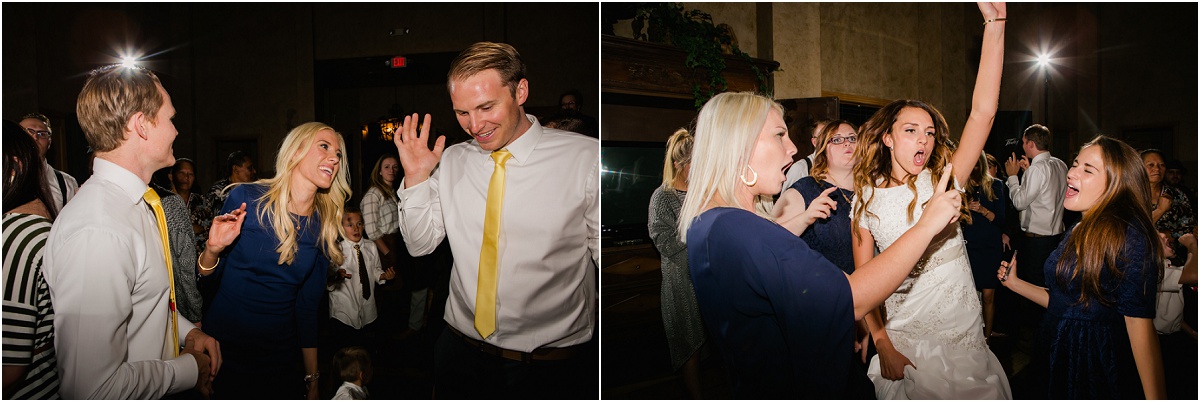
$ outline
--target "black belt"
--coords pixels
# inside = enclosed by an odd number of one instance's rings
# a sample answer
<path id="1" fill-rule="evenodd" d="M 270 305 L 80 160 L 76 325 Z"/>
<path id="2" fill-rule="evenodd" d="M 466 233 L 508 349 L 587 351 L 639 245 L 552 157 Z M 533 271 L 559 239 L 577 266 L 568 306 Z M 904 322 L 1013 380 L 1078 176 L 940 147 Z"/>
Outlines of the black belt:
<path id="1" fill-rule="evenodd" d="M 544 361 L 565 360 L 575 357 L 578 353 L 582 345 L 574 345 L 560 348 L 550 347 L 544 347 L 538 348 L 531 352 L 523 352 L 502 348 L 470 337 L 463 334 L 451 326 L 446 326 L 450 331 L 474 349 L 487 354 L 511 360 L 524 362 L 537 361 Z"/>
<path id="2" fill-rule="evenodd" d="M 1025 232 L 1024 235 L 1025 237 L 1036 238 L 1045 238 L 1057 236 L 1058 235 L 1041 235 L 1028 232 Z"/>

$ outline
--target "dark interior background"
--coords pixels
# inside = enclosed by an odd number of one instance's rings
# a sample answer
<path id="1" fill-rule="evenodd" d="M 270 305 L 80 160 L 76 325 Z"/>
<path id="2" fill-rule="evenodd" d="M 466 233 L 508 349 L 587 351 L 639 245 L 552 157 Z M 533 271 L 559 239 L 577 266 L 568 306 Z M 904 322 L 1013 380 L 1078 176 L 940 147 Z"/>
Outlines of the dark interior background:
<path id="1" fill-rule="evenodd" d="M 202 191 L 218 178 L 227 153 L 240 148 L 256 156 L 259 177 L 272 176 L 275 152 L 288 130 L 306 121 L 320 121 L 331 125 L 345 136 L 355 204 L 376 158 L 392 144 L 378 140 L 378 120 L 406 113 L 431 113 L 434 130 L 448 136 L 451 143 L 468 139 L 454 119 L 444 81 L 449 62 L 462 49 L 479 40 L 513 44 L 527 64 L 531 91 L 525 111 L 542 116 L 556 107 L 560 93 L 573 88 L 583 92 L 585 115 L 598 115 L 598 4 L 516 3 L 305 3 L 301 4 L 163 3 L 113 4 L 5 3 L 3 7 L 3 118 L 14 119 L 35 110 L 51 118 L 55 134 L 49 157 L 51 164 L 84 181 L 88 175 L 86 146 L 74 114 L 75 100 L 89 70 L 118 61 L 122 54 L 141 55 L 143 65 L 157 72 L 178 111 L 175 122 L 180 134 L 174 144 L 175 156 L 196 160 L 196 189 Z M 394 56 L 407 56 L 407 68 L 391 69 L 382 63 Z"/>

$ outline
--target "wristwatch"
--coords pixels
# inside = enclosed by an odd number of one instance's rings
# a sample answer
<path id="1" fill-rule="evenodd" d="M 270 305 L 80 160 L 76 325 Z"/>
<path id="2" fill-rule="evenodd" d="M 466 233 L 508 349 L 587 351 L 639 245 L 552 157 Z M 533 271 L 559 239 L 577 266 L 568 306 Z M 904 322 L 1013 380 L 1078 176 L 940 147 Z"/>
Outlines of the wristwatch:
<path id="1" fill-rule="evenodd" d="M 319 370 L 318 372 L 311 374 L 309 374 L 305 375 L 304 380 L 306 382 L 313 382 L 318 380 L 320 375 L 320 374 Z"/>

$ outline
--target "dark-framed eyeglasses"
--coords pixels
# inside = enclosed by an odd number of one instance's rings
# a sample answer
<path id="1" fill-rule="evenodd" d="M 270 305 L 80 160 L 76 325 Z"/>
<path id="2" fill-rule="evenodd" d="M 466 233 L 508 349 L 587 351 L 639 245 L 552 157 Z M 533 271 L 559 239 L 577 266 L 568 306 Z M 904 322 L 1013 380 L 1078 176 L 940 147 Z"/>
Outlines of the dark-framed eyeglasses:
<path id="1" fill-rule="evenodd" d="M 52 132 L 48 131 L 43 130 L 43 131 L 36 130 L 32 128 L 26 128 L 25 130 L 31 135 L 39 139 L 50 139 L 52 136 Z"/>
<path id="2" fill-rule="evenodd" d="M 829 143 L 836 145 L 843 144 L 841 143 L 847 142 L 854 145 L 857 141 L 857 136 L 847 136 L 843 137 L 839 136 L 834 137 L 830 138 Z"/>

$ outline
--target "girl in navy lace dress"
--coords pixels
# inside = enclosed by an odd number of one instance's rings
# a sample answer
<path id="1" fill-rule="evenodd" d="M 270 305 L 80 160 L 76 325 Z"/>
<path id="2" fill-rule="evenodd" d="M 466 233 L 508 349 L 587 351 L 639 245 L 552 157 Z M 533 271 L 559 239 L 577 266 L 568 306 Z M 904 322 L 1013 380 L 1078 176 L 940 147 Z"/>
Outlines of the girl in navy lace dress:
<path id="1" fill-rule="evenodd" d="M 1166 395 L 1158 338 L 1152 321 L 1155 316 L 1155 299 L 1162 252 L 1150 214 L 1150 190 L 1146 172 L 1137 153 L 1124 142 L 1099 135 L 1082 148 L 1068 173 L 1064 208 L 1082 212 L 1082 217 L 1047 260 L 1043 268 L 1048 288 L 1034 286 L 1018 278 L 1015 271 L 1015 260 L 1002 263 L 997 275 L 1003 285 L 1047 309 L 1039 334 L 1043 356 L 1048 356 L 1050 371 L 1045 397 L 1053 399 L 1161 399 Z"/>

